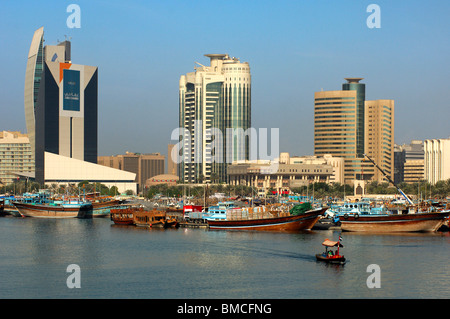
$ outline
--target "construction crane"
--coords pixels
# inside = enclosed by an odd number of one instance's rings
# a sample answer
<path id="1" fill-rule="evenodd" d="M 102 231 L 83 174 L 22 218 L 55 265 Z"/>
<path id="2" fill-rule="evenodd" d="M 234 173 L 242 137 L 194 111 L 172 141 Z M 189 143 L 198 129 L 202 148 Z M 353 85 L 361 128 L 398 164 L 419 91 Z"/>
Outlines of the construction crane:
<path id="1" fill-rule="evenodd" d="M 390 177 L 366 154 L 363 154 L 364 156 L 368 158 L 370 162 L 372 162 L 377 169 L 387 178 L 390 183 L 394 185 L 402 196 L 405 197 L 405 198 L 410 205 L 414 205 L 414 204 L 410 198 L 398 187 Z"/>

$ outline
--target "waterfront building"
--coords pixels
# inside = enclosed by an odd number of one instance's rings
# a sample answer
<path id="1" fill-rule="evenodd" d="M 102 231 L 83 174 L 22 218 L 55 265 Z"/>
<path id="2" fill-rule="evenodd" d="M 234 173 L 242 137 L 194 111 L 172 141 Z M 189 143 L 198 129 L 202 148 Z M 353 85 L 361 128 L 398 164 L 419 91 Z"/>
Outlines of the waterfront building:
<path id="1" fill-rule="evenodd" d="M 19 175 L 26 176 L 34 175 L 34 161 L 32 157 L 32 153 L 29 139 L 27 135 L 20 132 L 1 131 L 0 134 L 0 185 L 6 185 L 12 183 Z"/>
<path id="2" fill-rule="evenodd" d="M 344 159 L 344 183 L 353 185 L 356 181 L 383 180 L 382 174 L 368 161 L 364 159 L 364 154 L 376 157 L 375 162 L 393 176 L 394 104 L 394 100 L 379 100 L 371 101 L 365 100 L 365 84 L 360 82 L 363 78 L 346 78 L 347 83 L 342 84 L 342 90 L 315 92 L 314 117 L 314 155 L 323 156 L 327 154 Z"/>
<path id="3" fill-rule="evenodd" d="M 194 71 L 180 77 L 179 86 L 179 126 L 188 132 L 183 138 L 183 150 L 178 167 L 178 174 L 184 183 L 197 183 L 217 181 L 225 182 L 227 178 L 227 164 L 239 160 L 245 160 L 249 158 L 249 135 L 239 134 L 228 137 L 226 133 L 227 129 L 247 131 L 251 126 L 251 76 L 248 62 L 240 62 L 238 58 L 231 57 L 227 54 L 206 54 L 210 61 L 210 66 L 205 66 L 199 63 Z M 221 136 L 215 135 L 212 129 L 220 132 Z M 215 144 L 219 140 L 223 141 L 222 145 Z M 186 151 L 188 146 L 192 147 L 190 151 Z"/>
<path id="4" fill-rule="evenodd" d="M 158 153 L 145 154 L 126 152 L 127 154 L 111 156 L 98 156 L 98 164 L 109 167 L 129 172 L 135 173 L 136 175 L 135 181 L 139 191 L 143 191 L 147 180 L 153 176 L 160 175 L 165 173 L 165 156 Z"/>
<path id="5" fill-rule="evenodd" d="M 164 184 L 167 184 L 167 186 L 176 186 L 178 181 L 179 181 L 179 177 L 177 175 L 167 174 L 162 174 L 160 175 L 154 176 L 146 180 L 145 187 L 148 188 L 152 186 Z"/>
<path id="6" fill-rule="evenodd" d="M 407 183 L 416 183 L 424 180 L 425 174 L 424 166 L 424 161 L 423 159 L 421 160 L 409 160 L 405 161 L 404 166 L 404 182 Z"/>
<path id="7" fill-rule="evenodd" d="M 450 138 L 446 139 L 428 139 L 424 141 L 425 167 L 425 178 L 429 183 L 434 184 L 439 181 L 450 179 Z"/>
<path id="8" fill-rule="evenodd" d="M 290 157 L 288 153 L 281 153 L 280 158 L 274 161 L 265 160 L 245 161 L 237 161 L 228 166 L 229 184 L 234 185 L 253 186 L 259 192 L 266 193 L 268 189 L 273 189 L 279 192 L 287 191 L 293 188 L 307 185 L 318 182 L 331 183 L 336 179 L 332 176 L 337 169 L 331 165 L 330 159 L 308 156 L 300 157 L 298 156 Z"/>
<path id="9" fill-rule="evenodd" d="M 329 183 L 335 183 L 344 184 L 344 167 L 345 163 L 344 158 L 335 157 L 330 154 L 326 154 L 320 157 L 318 156 L 292 156 L 287 152 L 281 152 L 280 155 L 279 162 L 285 164 L 300 164 L 323 165 L 330 165 L 333 170 L 331 175 L 328 180 Z"/>
<path id="10" fill-rule="evenodd" d="M 128 187 L 130 182 L 134 182 L 134 174 L 119 171 L 111 174 L 112 170 L 104 171 L 102 166 L 97 166 L 98 134 L 98 67 L 71 63 L 71 41 L 65 41 L 55 45 L 44 45 L 44 30 L 42 26 L 34 33 L 29 52 L 25 77 L 25 85 L 24 100 L 26 123 L 33 157 L 35 161 L 35 181 L 41 184 L 48 183 L 75 183 L 86 180 L 93 182 L 115 183 L 117 187 L 121 190 L 120 182 L 126 183 L 124 187 Z M 64 164 L 65 171 L 56 170 Z M 93 169 L 91 164 L 95 165 L 97 170 Z M 56 162 L 61 161 L 61 165 Z"/>
<path id="11" fill-rule="evenodd" d="M 398 183 L 402 182 L 411 183 L 417 183 L 425 178 L 425 168 L 424 149 L 424 145 L 423 141 L 417 140 L 412 140 L 410 144 L 395 145 L 394 158 L 395 165 L 394 182 Z"/>

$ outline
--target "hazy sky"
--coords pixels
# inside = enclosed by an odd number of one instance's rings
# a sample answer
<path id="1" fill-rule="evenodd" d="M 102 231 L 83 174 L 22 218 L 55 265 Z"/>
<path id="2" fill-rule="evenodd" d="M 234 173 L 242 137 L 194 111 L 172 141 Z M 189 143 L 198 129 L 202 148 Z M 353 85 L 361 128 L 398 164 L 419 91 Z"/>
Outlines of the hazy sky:
<path id="1" fill-rule="evenodd" d="M 22 1 L 0 0 L 0 130 L 19 130 L 26 133 L 23 96 L 27 55 L 34 31 L 44 25 L 45 44 L 55 44 L 71 36 L 73 63 L 99 66 L 99 155 L 113 155 L 131 151 L 144 153 L 157 152 L 166 154 L 172 130 L 178 126 L 178 87 L 180 75 L 193 71 L 196 61 L 206 65 L 210 60 L 203 54 L 226 53 L 250 64 L 252 77 L 252 126 L 256 128 L 280 128 L 280 150 L 296 155 L 313 155 L 313 122 L 314 92 L 322 90 L 340 90 L 345 77 L 362 77 L 366 87 L 366 99 L 395 99 L 395 143 L 408 143 L 413 139 L 446 138 L 450 137 L 450 94 L 448 78 L 450 74 L 450 1 L 400 0 L 381 1 L 329 0 L 264 1 L 260 0 L 220 1 L 92 1 Z M 379 5 L 381 12 L 381 28 L 368 29 L 366 21 L 370 14 L 366 10 L 371 3 Z M 81 7 L 81 28 L 68 28 L 66 21 L 70 14 L 65 9 L 73 3 Z"/>

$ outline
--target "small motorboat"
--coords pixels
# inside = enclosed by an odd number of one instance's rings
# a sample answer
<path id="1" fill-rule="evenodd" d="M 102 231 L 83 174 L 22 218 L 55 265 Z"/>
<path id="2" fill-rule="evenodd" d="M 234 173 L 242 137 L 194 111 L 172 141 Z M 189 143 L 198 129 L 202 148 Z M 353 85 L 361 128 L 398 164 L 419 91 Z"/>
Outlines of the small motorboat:
<path id="1" fill-rule="evenodd" d="M 344 247 L 340 242 L 341 238 L 339 235 L 339 240 L 337 241 L 332 241 L 326 238 L 322 245 L 325 246 L 325 251 L 321 254 L 316 254 L 316 259 L 319 261 L 336 264 L 344 264 L 346 261 L 345 257 L 339 253 L 339 248 Z M 332 251 L 334 250 L 328 249 L 333 247 L 337 247 L 336 253 Z"/>

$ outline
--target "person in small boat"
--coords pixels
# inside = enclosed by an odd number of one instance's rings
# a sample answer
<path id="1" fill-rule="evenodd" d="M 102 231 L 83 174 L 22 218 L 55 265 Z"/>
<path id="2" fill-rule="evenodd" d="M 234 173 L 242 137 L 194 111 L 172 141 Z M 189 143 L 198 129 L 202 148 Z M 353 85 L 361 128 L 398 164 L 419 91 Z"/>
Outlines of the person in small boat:
<path id="1" fill-rule="evenodd" d="M 329 257 L 333 256 L 333 251 L 329 250 L 331 251 L 328 251 L 328 255 Z"/>

